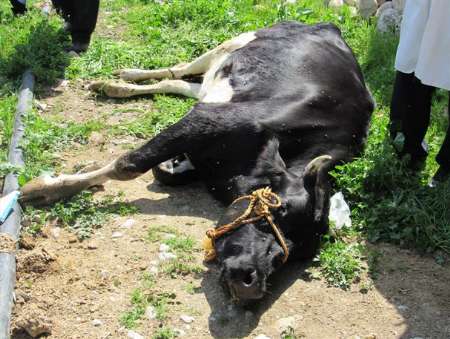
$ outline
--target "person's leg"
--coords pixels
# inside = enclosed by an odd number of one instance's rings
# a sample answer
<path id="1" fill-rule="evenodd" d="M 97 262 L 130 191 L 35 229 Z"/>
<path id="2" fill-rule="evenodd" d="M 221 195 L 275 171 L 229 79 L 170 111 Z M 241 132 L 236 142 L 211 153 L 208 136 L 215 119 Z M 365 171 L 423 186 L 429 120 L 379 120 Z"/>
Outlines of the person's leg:
<path id="1" fill-rule="evenodd" d="M 66 22 L 67 28 L 71 35 L 73 45 L 71 49 L 76 52 L 81 52 L 86 51 L 89 45 L 91 35 L 95 28 L 96 24 L 99 6 L 99 0 L 52 0 L 54 6 Z"/>
<path id="2" fill-rule="evenodd" d="M 405 141 L 403 153 L 411 155 L 411 167 L 415 168 L 421 165 L 424 161 L 427 155 L 427 151 L 424 146 L 423 140 L 429 125 L 431 108 L 431 101 L 434 90 L 434 87 L 423 85 L 420 80 L 414 77 L 413 86 L 412 90 L 410 94 L 411 106 L 408 106 L 405 112 L 402 123 L 405 136 Z"/>
<path id="3" fill-rule="evenodd" d="M 73 6 L 73 12 L 70 13 L 70 32 L 72 37 L 73 49 L 76 52 L 82 52 L 88 49 L 91 35 L 95 28 L 97 20 L 99 5 L 99 0 L 72 0 Z"/>
<path id="4" fill-rule="evenodd" d="M 398 71 L 397 70 L 393 90 L 390 109 L 390 127 L 389 132 L 392 140 L 396 139 L 398 133 L 402 133 L 402 123 L 405 112 L 411 109 L 411 94 L 413 90 L 414 80 L 414 74 L 412 73 L 408 74 Z"/>
<path id="5" fill-rule="evenodd" d="M 441 182 L 446 180 L 450 178 L 450 121 L 448 126 L 446 136 L 439 152 L 436 157 L 436 161 L 440 166 L 433 178 L 433 181 L 437 182 Z M 448 110 L 449 122 L 450 120 L 450 91 L 449 94 L 449 102 L 447 110 Z"/>
<path id="6" fill-rule="evenodd" d="M 10 0 L 10 1 L 14 15 L 20 15 L 25 13 L 27 9 L 26 8 L 26 0 Z"/>

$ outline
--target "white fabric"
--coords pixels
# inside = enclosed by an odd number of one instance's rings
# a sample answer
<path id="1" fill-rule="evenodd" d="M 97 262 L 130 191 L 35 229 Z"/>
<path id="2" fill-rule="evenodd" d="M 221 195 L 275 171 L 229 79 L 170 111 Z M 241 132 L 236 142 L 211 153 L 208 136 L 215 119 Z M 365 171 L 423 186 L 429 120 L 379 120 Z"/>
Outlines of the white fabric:
<path id="1" fill-rule="evenodd" d="M 395 65 L 396 69 L 404 73 L 410 73 L 414 72 L 416 77 L 424 84 L 443 89 L 450 90 L 450 0 L 407 0 L 405 8 L 401 27 L 400 42 L 398 47 Z"/>

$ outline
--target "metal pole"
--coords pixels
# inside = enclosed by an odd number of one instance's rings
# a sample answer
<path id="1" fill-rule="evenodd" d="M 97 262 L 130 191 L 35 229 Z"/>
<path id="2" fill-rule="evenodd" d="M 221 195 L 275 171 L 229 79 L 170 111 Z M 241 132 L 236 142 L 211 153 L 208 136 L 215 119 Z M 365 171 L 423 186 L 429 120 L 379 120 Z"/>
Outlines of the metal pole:
<path id="1" fill-rule="evenodd" d="M 9 252 L 0 252 L 0 339 L 5 339 L 10 337 L 10 329 L 11 313 L 14 301 L 13 296 L 16 278 L 16 270 L 15 251 Z M 8 161 L 15 167 L 24 167 L 23 155 L 20 144 L 25 131 L 22 120 L 23 116 L 32 109 L 33 93 L 35 78 L 29 69 L 22 75 L 22 84 L 19 93 L 18 103 L 15 118 L 13 133 L 9 149 Z M 0 227 L 0 234 L 4 233 L 5 236 L 12 238 L 17 243 L 20 231 L 22 211 L 20 206 L 17 202 L 12 213 L 4 223 Z M 5 178 L 3 193 L 5 195 L 11 192 L 19 189 L 18 178 L 16 174 L 10 173 Z"/>

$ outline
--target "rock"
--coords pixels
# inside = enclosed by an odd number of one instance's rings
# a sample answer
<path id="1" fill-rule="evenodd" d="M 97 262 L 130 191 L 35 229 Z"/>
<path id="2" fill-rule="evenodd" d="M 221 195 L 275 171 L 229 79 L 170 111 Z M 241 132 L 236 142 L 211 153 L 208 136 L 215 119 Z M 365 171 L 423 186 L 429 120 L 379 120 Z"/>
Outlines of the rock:
<path id="1" fill-rule="evenodd" d="M 405 6 L 406 0 L 392 0 L 392 2 L 394 9 L 398 10 L 399 12 L 403 12 Z"/>
<path id="2" fill-rule="evenodd" d="M 193 322 L 194 321 L 194 317 L 193 317 L 186 315 L 181 315 L 180 318 L 184 323 L 189 324 Z"/>
<path id="3" fill-rule="evenodd" d="M 161 244 L 159 250 L 160 252 L 164 252 L 166 253 L 170 251 L 170 247 L 166 244 Z"/>
<path id="4" fill-rule="evenodd" d="M 257 336 L 253 339 L 272 339 L 269 337 L 264 334 L 261 334 Z"/>
<path id="5" fill-rule="evenodd" d="M 31 337 L 35 338 L 41 335 L 46 334 L 51 334 L 53 326 L 52 321 L 48 319 L 45 315 L 46 311 L 40 308 L 35 305 L 31 305 L 22 311 L 20 316 L 15 325 L 20 329 L 25 330 Z"/>
<path id="6" fill-rule="evenodd" d="M 359 0 L 344 0 L 345 4 L 347 4 L 349 6 L 358 7 L 359 3 Z"/>
<path id="7" fill-rule="evenodd" d="M 176 259 L 177 257 L 176 255 L 170 252 L 160 252 L 158 256 L 161 261 L 166 261 Z"/>
<path id="8" fill-rule="evenodd" d="M 378 18 L 377 25 L 377 31 L 385 33 L 390 32 L 394 32 L 399 31 L 401 23 L 402 17 L 402 16 L 399 11 L 396 10 L 392 8 L 388 8 L 384 10 L 383 10 L 379 16 Z"/>
<path id="9" fill-rule="evenodd" d="M 146 308 L 145 315 L 147 318 L 147 319 L 152 320 L 156 319 L 156 315 L 157 316 L 155 307 L 151 306 L 149 306 Z"/>
<path id="10" fill-rule="evenodd" d="M 128 330 L 127 333 L 127 337 L 131 339 L 144 339 L 144 337 L 136 332 L 132 331 L 133 330 Z"/>
<path id="11" fill-rule="evenodd" d="M 297 321 L 296 317 L 292 316 L 288 317 L 279 319 L 276 323 L 277 329 L 278 329 L 280 333 L 289 331 L 290 328 L 294 329 L 296 326 Z"/>
<path id="12" fill-rule="evenodd" d="M 95 132 L 92 132 L 89 138 L 89 143 L 90 143 L 94 145 L 100 145 L 105 143 L 105 139 L 103 135 L 101 133 L 97 132 L 93 131 Z"/>
<path id="13" fill-rule="evenodd" d="M 90 250 L 94 250 L 98 248 L 98 244 L 94 241 L 89 241 L 86 247 L 86 248 Z"/>
<path id="14" fill-rule="evenodd" d="M 405 305 L 398 305 L 397 308 L 401 311 L 405 311 L 409 309 L 409 307 Z"/>
<path id="15" fill-rule="evenodd" d="M 127 219 L 121 226 L 122 228 L 129 229 L 135 224 L 135 220 L 130 218 L 131 219 Z"/>
<path id="16" fill-rule="evenodd" d="M 23 249 L 30 250 L 34 249 L 36 241 L 34 237 L 26 233 L 23 233 L 19 241 L 19 247 Z"/>
<path id="17" fill-rule="evenodd" d="M 56 239 L 60 237 L 61 233 L 61 228 L 59 227 L 54 227 L 50 229 L 50 233 L 53 238 Z"/>
<path id="18" fill-rule="evenodd" d="M 74 235 L 73 234 L 69 236 L 68 241 L 70 243 L 74 243 L 78 242 L 78 238 Z"/>
<path id="19" fill-rule="evenodd" d="M 176 328 L 173 329 L 175 330 L 173 330 L 175 334 L 176 337 L 182 337 L 186 335 L 186 332 L 184 330 Z"/>
<path id="20" fill-rule="evenodd" d="M 378 8 L 378 5 L 376 0 L 359 0 L 358 10 L 359 10 L 360 15 L 364 17 L 365 18 L 367 18 L 375 14 Z"/>
<path id="21" fill-rule="evenodd" d="M 329 7 L 331 7 L 338 8 L 343 6 L 344 4 L 344 0 L 330 0 L 326 1 L 326 2 Z"/>
<path id="22" fill-rule="evenodd" d="M 176 235 L 171 233 L 166 234 L 164 235 L 164 239 L 171 239 L 176 238 Z M 447 114 L 446 111 L 445 114 Z"/>
<path id="23" fill-rule="evenodd" d="M 392 1 L 387 1 L 389 2 L 386 2 L 379 7 L 376 13 L 376 16 L 379 17 L 385 10 L 389 9 L 393 9 L 393 6 Z"/>
<path id="24" fill-rule="evenodd" d="M 370 334 L 363 337 L 363 339 L 377 339 L 377 338 L 376 334 L 372 333 L 370 333 Z"/>
<path id="25" fill-rule="evenodd" d="M 31 252 L 27 252 L 23 257 L 19 258 L 18 262 L 17 271 L 21 273 L 43 273 L 52 268 L 50 264 L 56 260 L 55 256 L 42 248 L 40 249 L 36 249 Z"/>
<path id="26" fill-rule="evenodd" d="M 94 319 L 92 322 L 92 325 L 96 327 L 98 327 L 102 325 L 103 323 L 102 321 L 98 319 Z"/>
<path id="27" fill-rule="evenodd" d="M 386 4 L 386 0 L 377 0 L 378 7 L 379 6 L 380 6 L 384 4 L 385 2 Z"/>
<path id="28" fill-rule="evenodd" d="M 114 239 L 123 237 L 123 233 L 119 232 L 113 232 L 111 237 Z"/>
<path id="29" fill-rule="evenodd" d="M 53 91 L 58 93 L 62 93 L 63 92 L 67 89 L 69 82 L 68 80 L 60 79 L 59 79 L 56 86 L 52 88 Z"/>
<path id="30" fill-rule="evenodd" d="M 48 105 L 37 100 L 35 100 L 35 105 L 37 109 L 41 111 L 45 111 L 47 109 Z"/>
<path id="31" fill-rule="evenodd" d="M 159 272 L 158 267 L 154 266 L 152 266 L 148 268 L 148 273 L 152 275 L 153 276 L 157 276 Z"/>

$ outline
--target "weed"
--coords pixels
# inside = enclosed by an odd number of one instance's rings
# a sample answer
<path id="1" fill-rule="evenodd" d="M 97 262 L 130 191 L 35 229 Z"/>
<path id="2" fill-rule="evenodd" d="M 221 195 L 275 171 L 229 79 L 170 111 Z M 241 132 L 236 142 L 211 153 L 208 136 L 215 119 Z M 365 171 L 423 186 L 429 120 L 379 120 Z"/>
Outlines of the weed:
<path id="1" fill-rule="evenodd" d="M 37 209 L 30 207 L 26 208 L 27 231 L 31 233 L 36 233 L 40 231 L 43 226 L 52 220 L 56 220 L 61 225 L 69 228 L 75 232 L 80 239 L 88 238 L 93 230 L 100 227 L 114 215 L 118 215 L 122 216 L 137 213 L 137 207 L 121 201 L 121 195 L 115 196 L 108 196 L 101 200 L 94 200 L 92 192 L 84 191 L 66 202 L 60 202 L 49 208 L 45 209 Z"/>
<path id="2" fill-rule="evenodd" d="M 167 327 L 163 327 L 163 328 L 158 329 L 154 335 L 153 334 L 152 339 L 171 339 L 176 337 L 176 336 L 175 332 L 171 329 Z"/>
<path id="3" fill-rule="evenodd" d="M 318 258 L 320 265 L 320 269 L 328 284 L 345 289 L 349 287 L 354 280 L 358 277 L 361 270 L 361 263 L 360 259 L 362 256 L 362 247 L 358 244 L 347 244 L 339 240 L 333 242 L 327 241 L 323 246 Z"/>
<path id="4" fill-rule="evenodd" d="M 175 228 L 168 226 L 153 226 L 149 228 L 147 238 L 150 242 L 159 242 L 164 239 L 169 235 L 179 235 L 179 231 Z"/>

